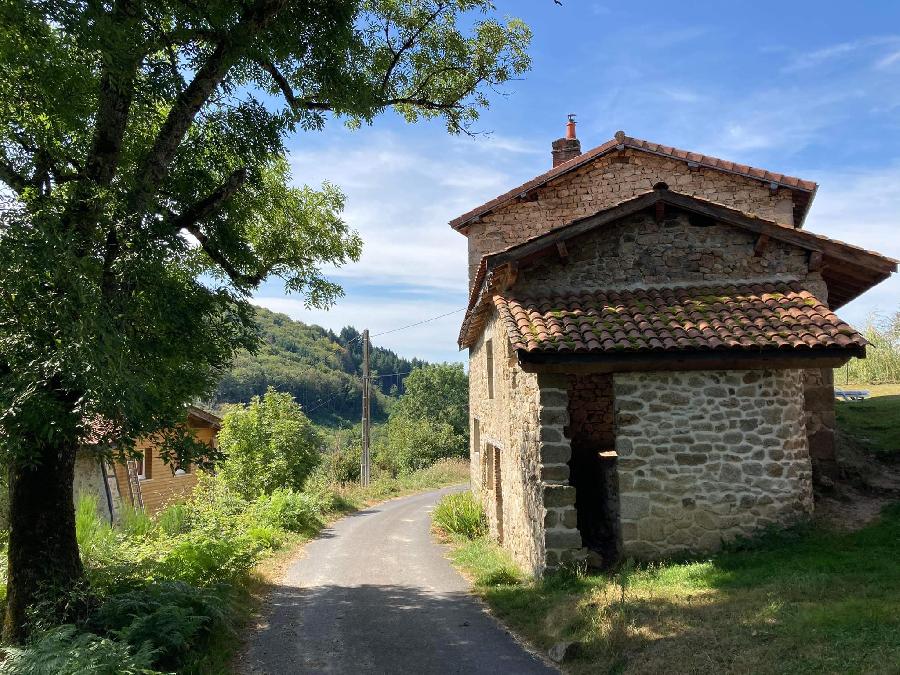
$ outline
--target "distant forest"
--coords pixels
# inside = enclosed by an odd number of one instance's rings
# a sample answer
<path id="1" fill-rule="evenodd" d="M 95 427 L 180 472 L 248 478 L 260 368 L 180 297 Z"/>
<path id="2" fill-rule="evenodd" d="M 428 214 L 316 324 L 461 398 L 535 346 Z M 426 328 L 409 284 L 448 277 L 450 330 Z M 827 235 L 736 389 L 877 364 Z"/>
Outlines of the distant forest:
<path id="1" fill-rule="evenodd" d="M 344 426 L 358 422 L 361 411 L 362 346 L 360 332 L 347 326 L 337 334 L 318 325 L 309 325 L 263 308 L 257 308 L 257 319 L 263 340 L 256 354 L 240 353 L 230 371 L 225 374 L 219 384 L 211 405 L 249 401 L 252 396 L 263 394 L 270 385 L 279 391 L 291 393 L 311 418 L 322 424 Z M 372 413 L 375 420 L 385 420 L 391 401 L 403 393 L 406 374 L 416 368 L 426 365 L 424 360 L 399 358 L 393 351 L 373 346 L 370 359 L 375 388 L 372 399 Z"/>

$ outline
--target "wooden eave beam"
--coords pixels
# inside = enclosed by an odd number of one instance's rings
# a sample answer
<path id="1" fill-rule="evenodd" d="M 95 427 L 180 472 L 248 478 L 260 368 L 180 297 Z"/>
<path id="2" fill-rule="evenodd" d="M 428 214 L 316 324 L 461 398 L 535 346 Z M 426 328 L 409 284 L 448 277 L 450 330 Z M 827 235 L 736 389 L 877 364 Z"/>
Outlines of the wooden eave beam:
<path id="1" fill-rule="evenodd" d="M 525 372 L 568 373 L 575 371 L 599 373 L 698 370 L 740 370 L 773 369 L 832 368 L 841 367 L 854 356 L 861 357 L 865 355 L 865 347 L 849 347 L 837 349 L 830 349 L 791 350 L 748 352 L 733 351 L 729 352 L 715 351 L 634 353 L 629 355 L 596 353 L 552 353 L 517 351 L 518 361 Z"/>

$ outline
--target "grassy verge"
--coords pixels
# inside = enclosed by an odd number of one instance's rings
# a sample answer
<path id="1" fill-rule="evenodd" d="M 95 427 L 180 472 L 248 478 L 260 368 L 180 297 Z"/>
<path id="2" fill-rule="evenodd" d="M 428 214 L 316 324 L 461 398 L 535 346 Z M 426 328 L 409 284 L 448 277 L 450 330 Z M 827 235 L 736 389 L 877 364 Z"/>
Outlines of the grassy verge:
<path id="1" fill-rule="evenodd" d="M 882 459 L 900 460 L 900 384 L 886 385 L 851 385 L 845 389 L 863 389 L 871 392 L 871 398 L 859 401 L 837 401 L 835 405 L 838 428 L 852 438 L 865 449 Z"/>
<path id="2" fill-rule="evenodd" d="M 724 552 L 707 559 L 624 568 L 616 574 L 591 575 L 570 571 L 558 572 L 538 581 L 523 579 L 506 555 L 486 539 L 453 538 L 452 560 L 475 582 L 475 589 L 501 620 L 545 653 L 557 642 L 575 642 L 575 649 L 562 667 L 570 673 L 897 673 L 900 666 L 900 507 L 900 503 L 886 509 L 879 520 L 867 528 L 851 533 L 808 527 L 763 537 L 742 548 Z"/>

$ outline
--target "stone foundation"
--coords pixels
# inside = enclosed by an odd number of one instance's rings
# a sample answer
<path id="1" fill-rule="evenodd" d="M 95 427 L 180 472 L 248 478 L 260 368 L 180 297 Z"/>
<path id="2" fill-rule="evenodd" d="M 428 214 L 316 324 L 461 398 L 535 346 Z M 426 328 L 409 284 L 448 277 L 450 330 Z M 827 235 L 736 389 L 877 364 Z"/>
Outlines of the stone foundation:
<path id="1" fill-rule="evenodd" d="M 716 550 L 724 540 L 751 535 L 765 526 L 789 524 L 811 513 L 813 506 L 811 471 L 805 423 L 802 373 L 797 370 L 776 371 L 664 372 L 619 374 L 615 375 L 616 419 L 621 528 L 624 555 L 653 558 L 686 550 Z"/>

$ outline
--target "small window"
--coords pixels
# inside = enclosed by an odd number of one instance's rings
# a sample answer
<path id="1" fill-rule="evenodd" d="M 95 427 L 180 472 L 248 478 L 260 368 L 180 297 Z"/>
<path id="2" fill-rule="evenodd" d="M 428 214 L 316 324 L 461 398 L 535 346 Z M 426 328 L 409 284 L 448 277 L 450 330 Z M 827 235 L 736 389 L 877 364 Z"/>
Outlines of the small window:
<path id="1" fill-rule="evenodd" d="M 486 352 L 487 387 L 488 391 L 488 399 L 494 399 L 494 368 L 493 347 L 492 340 L 487 340 L 485 344 Z"/>
<path id="2" fill-rule="evenodd" d="M 140 480 L 149 480 L 152 476 L 152 456 L 148 456 L 149 450 L 145 449 L 141 457 L 137 458 L 135 461 L 137 475 Z"/>
<path id="3" fill-rule="evenodd" d="M 473 420 L 472 447 L 472 460 L 477 467 L 480 463 L 480 422 L 477 418 Z"/>

